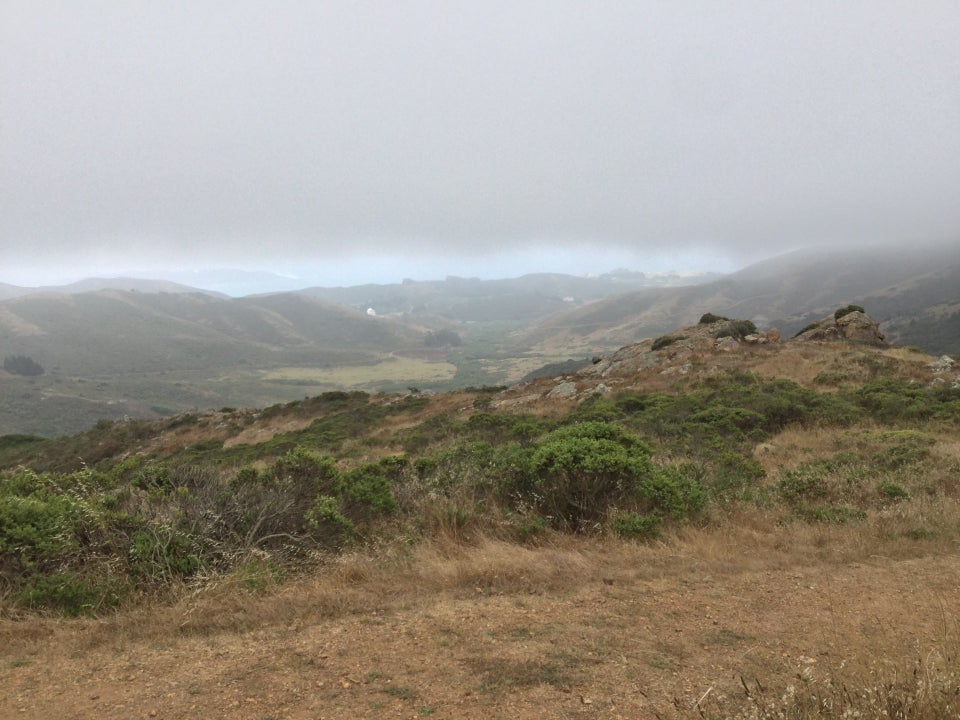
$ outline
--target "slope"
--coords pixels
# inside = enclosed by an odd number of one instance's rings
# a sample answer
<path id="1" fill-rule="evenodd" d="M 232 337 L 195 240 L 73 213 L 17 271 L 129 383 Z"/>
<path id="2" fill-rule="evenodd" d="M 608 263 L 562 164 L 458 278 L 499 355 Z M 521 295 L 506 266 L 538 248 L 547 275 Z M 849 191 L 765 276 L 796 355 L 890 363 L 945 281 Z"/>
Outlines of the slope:
<path id="1" fill-rule="evenodd" d="M 934 353 L 951 352 L 958 340 L 946 330 L 960 323 L 953 288 L 960 287 L 960 245 L 930 247 L 805 250 L 764 261 L 712 283 L 690 287 L 647 290 L 597 302 L 570 312 L 556 315 L 517 336 L 516 343 L 546 353 L 562 348 L 585 354 L 608 351 L 627 343 L 667 333 L 676 326 L 689 325 L 706 312 L 750 319 L 763 328 L 774 326 L 790 336 L 813 319 L 821 317 L 835 307 L 852 303 L 863 305 L 882 322 L 893 325 L 898 342 L 917 345 Z M 940 333 L 931 332 L 929 319 L 935 316 Z M 910 319 L 917 321 L 911 329 Z"/>
<path id="2" fill-rule="evenodd" d="M 27 355 L 48 371 L 44 376 L 27 378 L 6 375 L 0 386 L 0 431 L 51 434 L 80 430 L 101 418 L 144 417 L 191 408 L 270 403 L 302 395 L 302 387 L 263 383 L 261 373 L 274 367 L 305 366 L 321 369 L 347 365 L 375 364 L 385 357 L 417 348 L 423 333 L 392 321 L 376 318 L 314 298 L 290 294 L 230 300 L 199 293 L 152 293 L 106 290 L 72 295 L 34 294 L 0 302 L 0 345 L 5 355 Z"/>

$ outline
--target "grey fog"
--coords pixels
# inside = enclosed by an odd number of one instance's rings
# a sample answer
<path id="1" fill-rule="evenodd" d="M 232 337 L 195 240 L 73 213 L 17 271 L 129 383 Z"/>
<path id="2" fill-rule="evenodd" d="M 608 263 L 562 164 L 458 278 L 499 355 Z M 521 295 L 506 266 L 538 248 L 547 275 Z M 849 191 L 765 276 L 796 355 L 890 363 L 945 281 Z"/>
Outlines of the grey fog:
<path id="1" fill-rule="evenodd" d="M 535 271 L 586 273 L 613 269 L 726 271 L 800 247 L 848 244 L 958 243 L 960 225 L 960 3 L 951 1 L 609 2 L 542 1 L 262 2 L 211 0 L 200 2 L 5 0 L 0 6 L 0 282 L 25 285 L 72 281 L 89 275 L 188 273 L 223 267 L 273 273 L 297 284 L 336 285 L 455 275 L 505 277 Z"/>

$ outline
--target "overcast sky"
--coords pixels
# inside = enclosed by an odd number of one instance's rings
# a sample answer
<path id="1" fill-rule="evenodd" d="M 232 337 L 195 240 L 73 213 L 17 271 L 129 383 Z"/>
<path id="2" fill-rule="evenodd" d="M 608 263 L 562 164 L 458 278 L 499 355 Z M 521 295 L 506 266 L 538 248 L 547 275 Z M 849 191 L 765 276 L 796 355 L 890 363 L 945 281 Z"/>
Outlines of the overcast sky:
<path id="1" fill-rule="evenodd" d="M 830 242 L 960 242 L 960 9 L 957 0 L 612 1 L 524 0 L 330 2 L 0 0 L 0 281 L 22 284 L 144 269 L 190 270 L 213 266 L 271 270 L 331 284 L 461 275 L 506 276 L 536 269 L 584 272 L 613 269 L 726 269 L 801 246 Z"/>

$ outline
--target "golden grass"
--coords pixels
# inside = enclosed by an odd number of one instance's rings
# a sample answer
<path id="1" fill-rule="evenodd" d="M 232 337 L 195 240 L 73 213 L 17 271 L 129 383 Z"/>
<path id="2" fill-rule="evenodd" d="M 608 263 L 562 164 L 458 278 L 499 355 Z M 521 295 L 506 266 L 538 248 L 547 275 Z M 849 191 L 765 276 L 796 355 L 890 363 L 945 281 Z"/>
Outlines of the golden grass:
<path id="1" fill-rule="evenodd" d="M 67 620 L 47 618 L 0 622 L 0 655 L 9 662 L 42 663 L 44 657 L 94 658 L 112 668 L 124 658 L 158 653 L 150 662 L 162 664 L 164 647 L 183 654 L 202 646 L 210 663 L 220 647 L 227 658 L 262 642 L 269 657 L 289 657 L 310 631 L 317 637 L 336 632 L 372 634 L 350 656 L 359 668 L 400 675 L 398 667 L 378 658 L 397 652 L 420 652 L 420 645 L 392 650 L 397 628 L 412 626 L 444 632 L 486 703 L 500 696 L 541 695 L 548 715 L 567 692 L 610 694 L 628 682 L 672 688 L 680 699 L 670 713 L 658 704 L 660 718 L 821 718 L 824 705 L 851 710 L 831 717 L 885 717 L 877 709 L 912 702 L 910 720 L 955 717 L 956 701 L 944 693 L 957 687 L 957 628 L 952 606 L 942 606 L 942 618 L 930 616 L 930 598 L 955 596 L 955 540 L 940 538 L 905 541 L 895 528 L 917 522 L 957 526 L 960 503 L 934 501 L 893 507 L 890 513 L 852 526 L 818 526 L 784 520 L 776 510 L 736 504 L 714 510 L 700 527 L 681 526 L 650 544 L 547 533 L 538 546 L 525 546 L 477 533 L 466 543 L 446 533 L 413 545 L 401 541 L 328 560 L 315 572 L 284 584 L 251 586 L 249 574 L 238 573 L 198 588 L 183 587 L 181 600 L 171 605 L 149 605 L 100 619 Z M 924 613 L 909 612 L 895 625 L 903 595 L 882 596 L 884 578 L 921 577 Z M 802 608 L 806 594 L 821 608 L 807 621 L 790 617 L 780 604 Z M 851 574 L 869 579 L 873 591 L 861 598 Z M 433 652 L 449 652 L 442 636 L 423 640 Z M 792 639 L 789 653 L 779 649 L 780 621 Z M 413 675 L 395 685 L 417 689 Z M 456 619 L 470 617 L 471 627 L 462 629 Z"/>
<path id="2" fill-rule="evenodd" d="M 391 355 L 372 365 L 340 366 L 327 368 L 311 367 L 283 367 L 262 372 L 263 379 L 269 381 L 289 381 L 309 383 L 336 388 L 358 388 L 382 385 L 386 383 L 427 383 L 448 381 L 453 378 L 457 369 L 452 363 L 442 362 L 431 362 L 424 360 Z"/>

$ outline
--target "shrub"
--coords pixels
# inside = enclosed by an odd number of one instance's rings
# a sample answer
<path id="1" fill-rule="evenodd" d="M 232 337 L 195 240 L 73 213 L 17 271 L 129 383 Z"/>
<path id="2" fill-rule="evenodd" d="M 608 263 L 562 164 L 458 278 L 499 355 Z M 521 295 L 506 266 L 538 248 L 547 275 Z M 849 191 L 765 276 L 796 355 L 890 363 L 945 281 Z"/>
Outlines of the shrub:
<path id="1" fill-rule="evenodd" d="M 175 578 L 188 576 L 201 567 L 200 557 L 194 550 L 189 537 L 169 524 L 159 523 L 152 523 L 135 532 L 132 537 L 129 555 L 131 567 L 135 573 L 144 577 L 159 580 L 168 581 Z"/>
<path id="2" fill-rule="evenodd" d="M 453 347 L 462 345 L 462 339 L 456 332 L 448 329 L 439 329 L 441 330 L 430 331 L 425 334 L 424 339 L 424 345 L 427 347 Z"/>
<path id="3" fill-rule="evenodd" d="M 641 514 L 630 512 L 617 515 L 612 524 L 612 529 L 619 536 L 632 539 L 649 539 L 659 537 L 661 517 L 653 513 Z"/>
<path id="4" fill-rule="evenodd" d="M 13 563 L 21 569 L 34 567 L 41 560 L 53 560 L 76 548 L 74 529 L 77 517 L 76 503 L 66 496 L 53 493 L 38 492 L 25 497 L 17 495 L 0 495 L 0 552 L 4 559 L 4 564 Z"/>
<path id="5" fill-rule="evenodd" d="M 42 366 L 31 357 L 23 355 L 14 355 L 5 357 L 3 364 L 3 369 L 9 373 L 24 376 L 38 376 L 44 374 L 44 370 Z"/>
<path id="6" fill-rule="evenodd" d="M 757 329 L 754 323 L 748 320 L 729 320 L 715 334 L 715 338 L 731 337 L 737 340 L 741 340 L 748 335 L 757 333 Z"/>
<path id="7" fill-rule="evenodd" d="M 866 512 L 860 509 L 846 506 L 814 506 L 810 507 L 800 507 L 796 510 L 800 516 L 809 521 L 824 524 L 841 525 L 846 523 L 851 520 L 856 520 L 860 521 L 865 520 L 867 516 Z"/>
<path id="8" fill-rule="evenodd" d="M 803 498 L 820 498 L 829 495 L 829 486 L 827 480 L 828 466 L 823 463 L 819 463 L 812 465 L 808 465 L 786 472 L 777 484 L 777 490 L 783 498 L 791 501 Z"/>
<path id="9" fill-rule="evenodd" d="M 685 336 L 677 336 L 665 335 L 657 338 L 653 341 L 651 348 L 654 351 L 661 349 L 681 340 L 685 339 Z"/>
<path id="10" fill-rule="evenodd" d="M 588 422 L 561 428 L 549 434 L 532 452 L 530 459 L 530 472 L 532 476 L 531 494 L 544 515 L 553 518 L 556 524 L 577 530 L 602 518 L 609 504 L 624 495 L 635 491 L 641 481 L 653 473 L 649 447 L 616 425 L 600 422 Z"/>
<path id="11" fill-rule="evenodd" d="M 878 488 L 879 493 L 888 498 L 896 500 L 909 498 L 909 493 L 902 487 L 886 479 L 885 481 L 881 482 Z"/>
<path id="12" fill-rule="evenodd" d="M 754 485 L 766 475 L 765 470 L 755 458 L 731 451 L 723 451 L 717 459 L 712 462 L 713 470 L 713 476 L 710 488 L 713 494 L 721 497 L 734 495 Z"/>
<path id="13" fill-rule="evenodd" d="M 581 531 L 602 521 L 611 505 L 633 507 L 646 513 L 654 512 L 679 518 L 701 510 L 708 497 L 694 465 L 655 469 L 650 459 L 650 448 L 639 439 L 614 423 L 590 421 L 563 427 L 550 433 L 539 443 L 529 448 L 511 446 L 497 456 L 497 472 L 501 479 L 501 493 L 512 497 L 521 508 L 532 508 L 558 527 Z"/>
<path id="14" fill-rule="evenodd" d="M 835 320 L 838 320 L 848 314 L 853 312 L 857 312 L 864 313 L 865 311 L 863 307 L 855 304 L 851 304 L 844 307 L 839 308 L 835 311 L 834 316 Z"/>
<path id="15" fill-rule="evenodd" d="M 698 324 L 711 324 L 723 321 L 729 320 L 730 319 L 723 316 L 716 315 L 712 313 L 708 312 L 701 316 Z"/>
<path id="16" fill-rule="evenodd" d="M 708 493 L 702 482 L 703 473 L 701 468 L 691 463 L 685 463 L 678 466 L 667 466 L 660 468 L 647 480 L 642 485 L 640 494 L 660 512 L 665 513 L 676 519 L 696 514 L 705 506 L 708 500 Z"/>
<path id="17" fill-rule="evenodd" d="M 397 502 L 392 492 L 390 476 L 391 465 L 382 461 L 378 463 L 362 465 L 345 473 L 337 484 L 338 493 L 354 511 L 349 514 L 366 515 L 387 515 L 397 510 Z"/>
<path id="18" fill-rule="evenodd" d="M 327 495 L 317 496 L 313 505 L 307 512 L 305 516 L 307 524 L 313 531 L 323 533 L 328 540 L 339 540 L 353 535 L 355 526 L 353 522 L 342 513 L 339 501 L 335 498 Z"/>
<path id="19" fill-rule="evenodd" d="M 16 594 L 17 600 L 32 608 L 47 608 L 71 617 L 93 614 L 98 610 L 112 607 L 119 603 L 118 587 L 112 583 L 106 583 L 102 586 L 93 585 L 71 571 L 36 577 Z"/>

